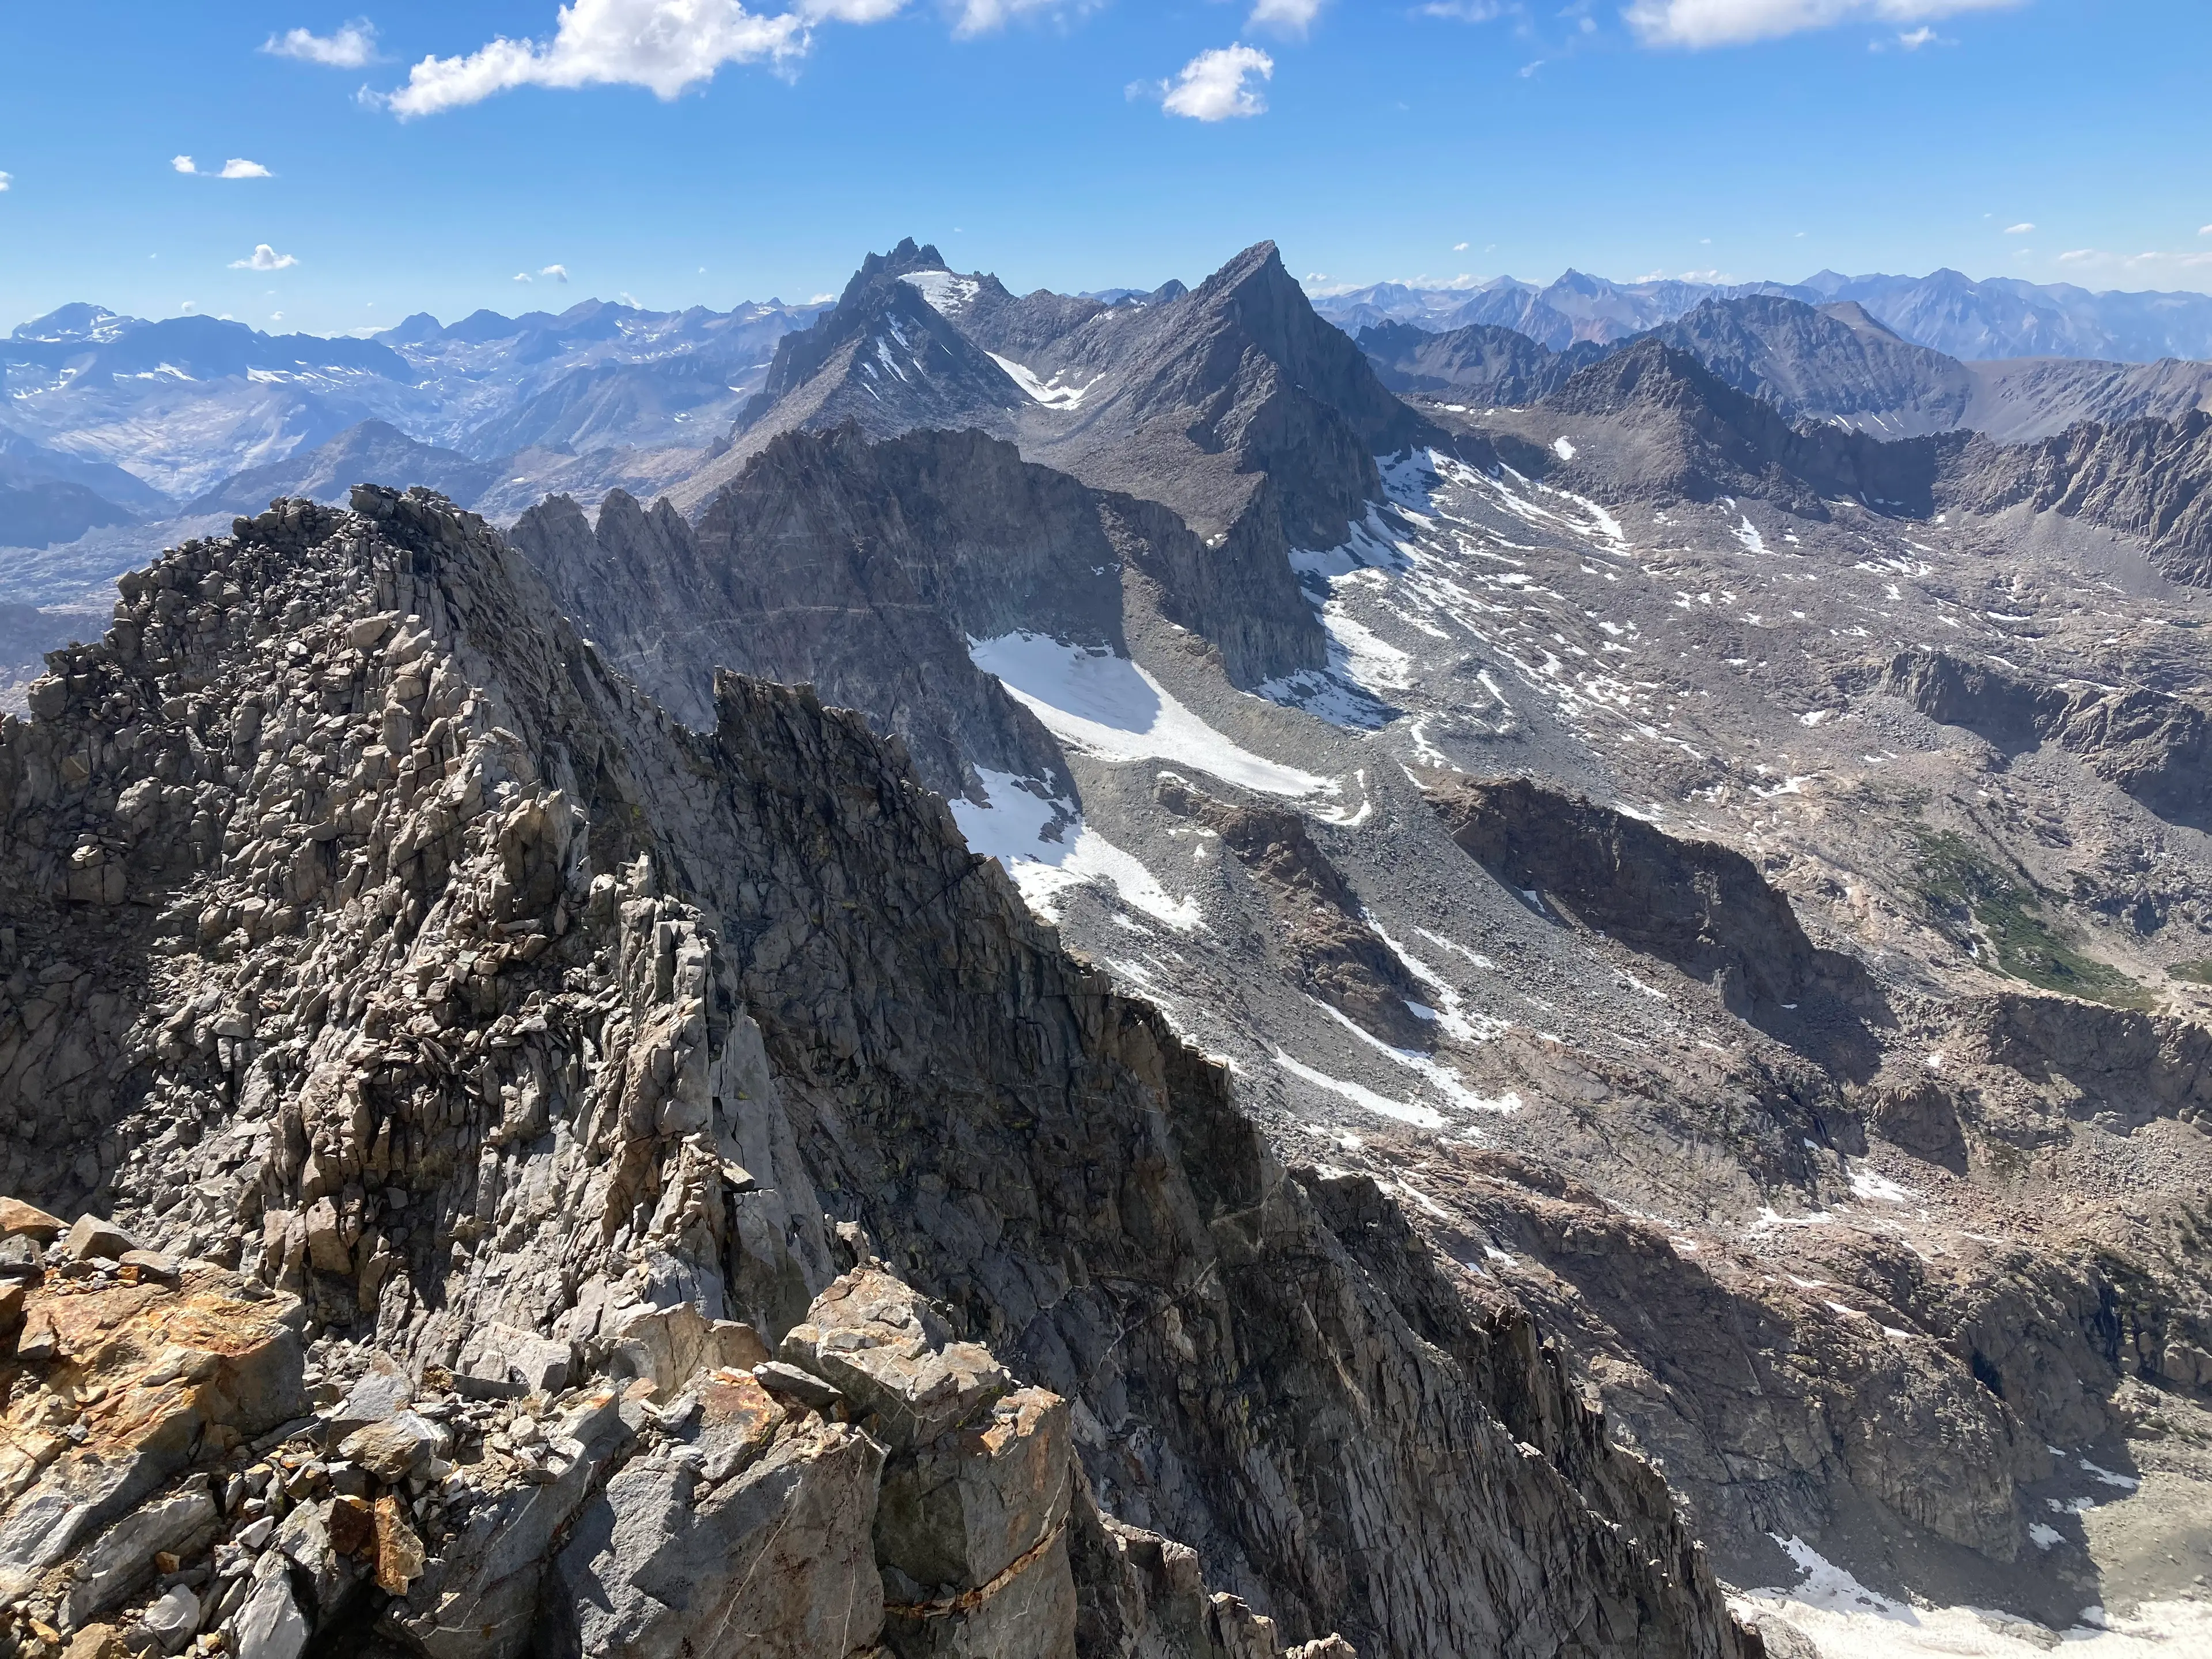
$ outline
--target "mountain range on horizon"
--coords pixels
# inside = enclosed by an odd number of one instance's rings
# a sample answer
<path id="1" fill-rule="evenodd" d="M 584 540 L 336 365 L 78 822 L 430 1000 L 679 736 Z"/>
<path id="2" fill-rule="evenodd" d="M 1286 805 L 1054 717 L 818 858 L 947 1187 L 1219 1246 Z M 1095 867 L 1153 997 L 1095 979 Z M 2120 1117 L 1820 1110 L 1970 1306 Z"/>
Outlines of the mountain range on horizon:
<path id="1" fill-rule="evenodd" d="M 115 1297 L 100 1398 L 161 1399 L 168 1273 L 226 1318 L 266 1298 L 297 1363 L 235 1407 L 240 1485 L 211 1479 L 231 1442 L 174 1431 L 131 1488 L 58 1432 L 0 1503 L 0 1564 L 41 1624 L 210 1622 L 253 1659 L 362 1650 L 459 1659 L 725 1650 L 735 1628 L 816 1659 L 1451 1659 L 1471 1651 L 1833 1659 L 1912 1620 L 1946 1650 L 2035 1651 L 2117 1625 L 2189 1641 L 2209 1626 L 2188 1542 L 2212 1492 L 2212 1316 L 2203 1209 L 2212 1161 L 2212 419 L 2198 363 L 1965 358 L 1910 339 L 1862 300 L 1709 292 L 1658 323 L 1557 346 L 1496 322 L 1331 321 L 1262 240 L 1191 285 L 1109 295 L 1021 295 L 912 238 L 865 257 L 833 303 L 805 309 L 420 319 L 348 348 L 76 313 L 47 327 L 10 409 L 206 422 L 158 504 L 59 546 L 0 554 L 16 594 L 101 580 L 0 729 L 0 1108 L 36 1127 L 0 1145 L 0 1177 L 94 1261 L 24 1287 L 18 1385 L 51 1423 L 95 1400 L 56 1366 L 76 1301 Z M 7 453 L 93 495 L 116 463 L 28 440 Z M 337 428 L 217 471 L 261 410 Z M 82 1568 L 9 1559 L 51 1514 L 82 1516 Z M 253 1459 L 290 1436 L 287 1516 L 246 1509 Z M 51 617 L 0 608 L 7 642 Z"/>

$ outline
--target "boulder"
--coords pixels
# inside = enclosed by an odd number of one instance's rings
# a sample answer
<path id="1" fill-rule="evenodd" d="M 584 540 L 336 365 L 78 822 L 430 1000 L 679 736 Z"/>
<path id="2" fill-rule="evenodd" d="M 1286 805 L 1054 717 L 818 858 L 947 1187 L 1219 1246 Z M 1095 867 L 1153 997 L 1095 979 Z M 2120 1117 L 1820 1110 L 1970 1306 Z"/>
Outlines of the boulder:
<path id="1" fill-rule="evenodd" d="M 749 1370 L 771 1357 L 753 1328 L 733 1321 L 708 1319 L 690 1302 L 671 1306 L 634 1309 L 618 1316 L 611 1340 L 606 1367 L 611 1376 L 641 1378 L 652 1382 L 655 1401 L 670 1400 L 700 1370 L 718 1368 Z"/>
<path id="2" fill-rule="evenodd" d="M 875 1537 L 887 1589 L 885 1641 L 903 1659 L 957 1655 L 965 1659 L 1066 1659 L 1073 1654 L 1077 1603 L 1065 1532 L 1073 1476 L 1067 1404 L 1046 1390 L 1025 1388 L 994 1403 L 987 1417 L 893 1462 L 881 1483 Z"/>
<path id="3" fill-rule="evenodd" d="M 47 1212 L 20 1200 L 10 1197 L 0 1197 L 0 1237 L 26 1236 L 43 1243 L 57 1237 L 65 1231 L 67 1224 Z"/>
<path id="4" fill-rule="evenodd" d="M 330 1417 L 331 1432 L 342 1438 L 371 1425 L 389 1421 L 414 1401 L 414 1385 L 407 1371 L 398 1362 L 381 1352 L 372 1352 L 365 1370 Z"/>
<path id="5" fill-rule="evenodd" d="M 126 1231 L 103 1218 L 88 1214 L 81 1217 L 69 1230 L 62 1246 L 67 1256 L 73 1261 L 117 1260 L 139 1248 L 137 1241 Z"/>
<path id="6" fill-rule="evenodd" d="M 270 1553 L 256 1563 L 252 1576 L 252 1589 L 231 1624 L 236 1659 L 300 1659 L 310 1633 L 307 1620 L 300 1610 L 283 1557 Z"/>
<path id="7" fill-rule="evenodd" d="M 151 1603 L 141 1616 L 140 1624 L 162 1653 L 173 1655 L 181 1651 L 198 1631 L 202 1611 L 198 1595 L 187 1586 L 179 1583 Z"/>
<path id="8" fill-rule="evenodd" d="M 950 1330 L 914 1290 L 878 1268 L 860 1267 L 835 1281 L 809 1308 L 807 1319 L 785 1334 L 779 1358 L 832 1383 L 872 1418 L 886 1443 L 896 1449 L 925 1444 L 965 1421 L 1013 1386 L 1010 1376 L 980 1344 L 951 1341 Z"/>
<path id="9" fill-rule="evenodd" d="M 436 1454 L 441 1436 L 437 1425 L 411 1412 L 403 1412 L 385 1421 L 373 1423 L 346 1436 L 338 1447 L 339 1456 L 362 1468 L 386 1484 L 398 1484 Z"/>
<path id="10" fill-rule="evenodd" d="M 703 1476 L 690 1460 L 637 1459 L 617 1474 L 580 1517 L 547 1592 L 547 1604 L 575 1622 L 566 1645 L 599 1659 L 632 1659 L 688 1651 L 728 1651 L 732 1633 L 744 1632 L 746 1659 L 840 1659 L 867 1650 L 880 1632 L 884 1592 L 872 1542 L 875 1495 L 884 1455 L 881 1445 L 851 1426 L 810 1418 L 733 1478 L 702 1492 Z M 701 1434 L 712 1442 L 702 1412 Z"/>

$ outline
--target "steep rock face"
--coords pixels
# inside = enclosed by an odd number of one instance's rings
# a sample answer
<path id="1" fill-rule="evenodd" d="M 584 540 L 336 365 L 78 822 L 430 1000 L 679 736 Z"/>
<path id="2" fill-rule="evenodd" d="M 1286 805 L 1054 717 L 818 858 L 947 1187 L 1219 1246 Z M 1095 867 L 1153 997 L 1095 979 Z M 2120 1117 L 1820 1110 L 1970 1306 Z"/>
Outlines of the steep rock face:
<path id="1" fill-rule="evenodd" d="M 1490 781 L 1435 779 L 1430 796 L 1459 846 L 1516 890 L 1537 895 L 1535 902 L 1718 987 L 1729 1007 L 1742 1013 L 1771 1012 L 1798 1000 L 1820 971 L 1819 955 L 1787 902 L 1741 854 L 1713 843 L 1679 840 L 1635 817 L 1556 791 L 1530 778 Z"/>
<path id="2" fill-rule="evenodd" d="M 1709 501 L 1724 495 L 1751 495 L 1815 520 L 1827 517 L 1826 501 L 1842 495 L 1920 517 L 1933 514 L 1936 489 L 1946 458 L 1966 441 L 1953 436 L 1886 443 L 1859 433 L 1808 423 L 1794 426 L 1778 410 L 1723 383 L 1690 356 L 1655 340 L 1645 340 L 1583 369 L 1536 407 L 1547 416 L 1604 420 L 1617 424 L 1626 442 L 1626 460 L 1601 472 L 1593 460 L 1571 461 L 1557 475 L 1571 487 L 1606 495 Z"/>
<path id="3" fill-rule="evenodd" d="M 1605 347 L 1583 342 L 1557 353 L 1512 329 L 1492 325 L 1472 325 L 1436 334 L 1405 323 L 1382 323 L 1361 329 L 1356 343 L 1374 365 L 1378 380 L 1393 391 L 1457 394 L 1492 404 L 1514 405 L 1532 402 L 1560 388 L 1576 370 L 1607 354 Z"/>
<path id="4" fill-rule="evenodd" d="M 340 1445 L 367 1485 L 333 1492 L 298 1475 L 298 1526 L 213 1615 L 296 1642 L 365 1620 L 445 1659 L 583 1648 L 652 1650 L 765 1615 L 765 1652 L 911 1651 L 901 1617 L 934 1631 L 946 1565 L 878 1524 L 900 1457 L 915 1457 L 907 1515 L 933 1509 L 929 1423 L 975 1426 L 985 1443 L 949 1470 L 952 1492 L 1048 1501 L 1000 1537 L 1050 1539 L 1055 1488 L 1019 1474 L 1049 1455 L 1062 1400 L 1083 1476 L 1066 1498 L 1066 1579 L 1031 1545 L 1012 1579 L 1056 1628 L 1111 1636 L 1103 1653 L 1257 1651 L 1340 1629 L 1370 1655 L 1502 1651 L 1732 1655 L 1743 1647 L 1654 1474 L 1612 1449 L 1517 1309 L 1480 1306 L 1466 1279 L 1405 1293 L 1406 1241 L 1362 1255 L 1234 1106 L 1227 1075 L 1059 949 L 864 723 L 802 694 L 721 676 L 712 733 L 687 732 L 604 665 L 498 538 L 433 499 L 363 489 L 351 514 L 289 502 L 132 580 L 107 641 L 66 653 L 0 741 L 9 960 L 48 964 L 6 982 L 8 1184 L 59 1208 L 94 1198 L 143 1237 L 289 1291 L 331 1390 L 289 1455 Z M 893 1321 L 897 1364 L 831 1371 L 835 1272 L 890 1267 L 933 1303 Z M 928 1415 L 994 1366 L 1030 1389 Z M 1187 1540 L 1218 1591 L 1204 1596 L 1150 1526 Z M 543 1590 L 556 1549 L 562 1583 L 607 1586 L 586 1599 Z M 1166 1644 L 1151 1609 L 1206 1638 Z M 141 1622 L 185 1617 L 171 1590 Z M 226 1480 L 223 1525 L 249 1532 Z"/>
<path id="5" fill-rule="evenodd" d="M 610 495 L 594 528 L 574 504 L 556 498 L 517 521 L 513 542 L 547 578 L 561 601 L 620 665 L 695 728 L 712 726 L 714 674 L 720 667 L 817 687 L 833 703 L 865 711 L 881 732 L 899 736 L 929 784 L 951 796 L 983 789 L 974 768 L 1039 781 L 1063 798 L 1070 789 L 1057 745 L 1030 714 L 970 662 L 965 641 L 1027 628 L 1088 643 L 1120 644 L 1119 556 L 1089 491 L 976 434 L 915 433 L 878 447 L 848 427 L 828 434 L 789 434 L 771 444 L 694 529 L 664 500 L 648 514 L 626 495 Z"/>
<path id="6" fill-rule="evenodd" d="M 1283 529 L 1293 546 L 1334 546 L 1381 491 L 1373 459 L 1421 440 L 1425 424 L 1384 388 L 1352 342 L 1316 315 L 1270 242 L 1243 252 L 1187 295 L 1160 307 L 1103 313 L 1063 340 L 1046 361 L 1061 376 L 1099 382 L 1064 429 L 1032 421 L 1024 446 L 1092 483 L 1163 500 L 1209 539 L 1230 529 L 1267 477 L 1279 489 Z"/>
<path id="7" fill-rule="evenodd" d="M 1359 900 L 1340 872 L 1314 842 L 1302 816 L 1285 807 L 1224 800 L 1197 788 L 1176 774 L 1162 771 L 1155 783 L 1154 797 L 1163 806 L 1212 830 L 1252 874 L 1285 930 L 1285 973 L 1292 980 L 1376 1036 L 1401 1048 L 1425 1048 L 1435 1042 L 1433 1022 L 1413 1014 L 1409 1005 L 1419 1002 L 1422 989 L 1366 920 Z"/>
<path id="8" fill-rule="evenodd" d="M 1781 410 L 1785 416 L 1838 422 L 1893 439 L 1948 430 L 1962 423 L 1974 388 L 1965 366 L 1942 354 L 1907 342 L 1868 318 L 1848 319 L 1784 295 L 1754 295 L 1711 301 L 1653 331 L 1652 337 L 1693 356 L 1723 383 Z"/>
<path id="9" fill-rule="evenodd" d="M 1961 455 L 1947 482 L 1947 500 L 1967 510 L 1990 514 L 2022 506 L 2035 513 L 2056 513 L 2141 538 L 2153 559 L 2169 577 L 2198 586 L 2212 585 L 2212 413 L 2197 409 L 2175 422 L 2148 417 L 2107 427 L 2087 422 L 2039 443 L 2008 447 L 1980 445 Z"/>
<path id="10" fill-rule="evenodd" d="M 941 255 L 907 238 L 888 255 L 870 254 L 848 283 L 836 306 L 811 327 L 781 337 L 763 387 L 739 414 L 735 449 L 707 466 L 690 483 L 691 499 L 704 501 L 769 438 L 799 428 L 828 428 L 852 420 L 873 435 L 889 435 L 918 426 L 1009 431 L 1009 413 L 1028 400 L 1006 372 L 962 334 L 906 276 L 944 269 Z"/>
<path id="11" fill-rule="evenodd" d="M 1885 684 L 1931 719 L 1969 730 L 2011 754 L 2048 741 L 2082 757 L 2094 770 L 2170 822 L 2202 829 L 2212 821 L 2212 719 L 2194 702 L 2142 687 L 2117 692 L 2087 684 L 2062 685 L 1992 664 L 1969 662 L 1938 650 L 1900 652 L 1885 671 Z"/>

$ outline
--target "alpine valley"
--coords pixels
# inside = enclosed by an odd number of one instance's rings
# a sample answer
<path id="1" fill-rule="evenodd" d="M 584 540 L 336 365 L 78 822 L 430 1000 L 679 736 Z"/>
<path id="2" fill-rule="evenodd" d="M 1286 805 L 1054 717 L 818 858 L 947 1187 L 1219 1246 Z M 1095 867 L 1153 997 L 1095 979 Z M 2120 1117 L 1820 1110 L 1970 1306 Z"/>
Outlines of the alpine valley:
<path id="1" fill-rule="evenodd" d="M 329 340 L 70 306 L 0 342 L 0 655 L 12 701 L 0 753 L 0 1658 L 774 1655 L 779 1659 L 1732 1659 L 2212 1651 L 2212 300 L 1932 277 L 1366 289 L 1310 297 L 1263 242 L 1188 288 L 1019 295 L 911 240 L 866 258 L 836 301 L 660 313 L 603 303 Z"/>

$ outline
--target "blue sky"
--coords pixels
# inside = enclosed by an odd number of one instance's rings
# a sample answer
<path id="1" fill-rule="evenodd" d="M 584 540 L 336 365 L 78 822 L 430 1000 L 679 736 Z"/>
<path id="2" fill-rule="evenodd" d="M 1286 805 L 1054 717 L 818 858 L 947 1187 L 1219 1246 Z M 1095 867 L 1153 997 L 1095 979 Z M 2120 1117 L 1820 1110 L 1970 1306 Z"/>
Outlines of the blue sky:
<path id="1" fill-rule="evenodd" d="M 1197 278 L 1243 245 L 1273 236 L 1296 272 L 1338 283 L 1509 273 L 1544 280 L 1569 264 L 1623 279 L 1656 272 L 1796 279 L 1819 268 L 2008 274 L 2094 287 L 2212 289 L 2212 7 L 2197 0 L 1590 0 L 1375 4 L 1364 0 L 311 0 L 215 4 L 15 2 L 0 17 L 0 327 L 76 299 L 153 316 L 192 308 L 279 329 L 361 330 L 425 308 L 448 320 L 483 305 L 510 312 L 626 294 L 655 308 L 834 291 L 865 251 L 909 234 L 939 241 L 954 264 L 1063 290 Z"/>

